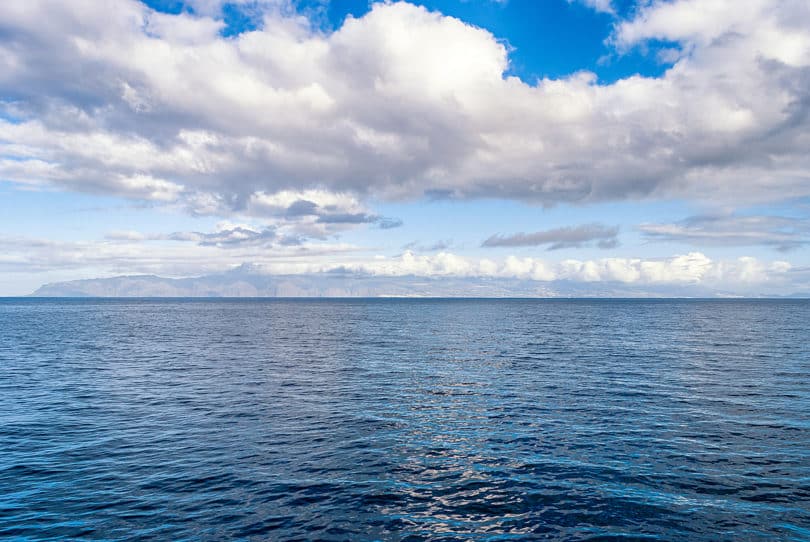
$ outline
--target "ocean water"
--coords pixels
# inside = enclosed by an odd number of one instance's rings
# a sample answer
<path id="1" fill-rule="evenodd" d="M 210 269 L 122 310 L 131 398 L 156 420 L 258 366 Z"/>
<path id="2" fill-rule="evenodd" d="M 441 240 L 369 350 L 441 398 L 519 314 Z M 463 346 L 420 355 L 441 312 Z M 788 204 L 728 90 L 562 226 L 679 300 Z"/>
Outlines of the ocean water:
<path id="1" fill-rule="evenodd" d="M 810 301 L 444 300 L 69 300 L 0 299 L 0 540 L 810 540 Z"/>

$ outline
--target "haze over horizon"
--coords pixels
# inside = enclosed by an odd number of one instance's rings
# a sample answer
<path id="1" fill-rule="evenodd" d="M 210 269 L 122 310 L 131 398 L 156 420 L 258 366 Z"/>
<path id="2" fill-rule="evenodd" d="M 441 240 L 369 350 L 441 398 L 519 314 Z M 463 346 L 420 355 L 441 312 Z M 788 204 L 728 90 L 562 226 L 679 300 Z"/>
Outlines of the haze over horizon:
<path id="1" fill-rule="evenodd" d="M 707 293 L 729 295 L 810 294 L 810 7 L 806 1 L 654 0 L 438 0 L 385 2 L 310 0 L 59 0 L 0 2 L 0 296 L 27 295 L 46 283 L 147 274 L 170 278 L 217 276 L 248 268 L 254 276 L 292 276 L 313 285 L 332 275 L 406 293 L 419 278 L 491 295 L 507 287 L 539 292 Z"/>

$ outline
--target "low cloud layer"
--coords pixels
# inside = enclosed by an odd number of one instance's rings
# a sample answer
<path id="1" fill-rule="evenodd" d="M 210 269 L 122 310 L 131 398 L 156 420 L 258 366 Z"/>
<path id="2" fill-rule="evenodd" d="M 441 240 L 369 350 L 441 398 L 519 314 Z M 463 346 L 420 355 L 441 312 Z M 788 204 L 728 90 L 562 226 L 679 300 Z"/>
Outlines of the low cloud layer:
<path id="1" fill-rule="evenodd" d="M 262 201 L 292 191 L 316 190 L 341 198 L 495 197 L 546 204 L 652 197 L 677 197 L 695 201 L 755 202 L 810 196 L 810 5 L 804 0 L 751 0 L 742 10 L 735 0 L 646 2 L 630 20 L 618 20 L 611 41 L 618 54 L 655 40 L 675 43 L 666 56 L 674 65 L 660 78 L 633 76 L 603 85 L 584 71 L 561 79 L 524 82 L 508 75 L 508 47 L 490 32 L 405 2 L 378 3 L 363 18 L 350 18 L 334 32 L 324 33 L 280 1 L 252 3 L 258 29 L 225 39 L 217 2 L 196 2 L 197 14 L 161 14 L 136 1 L 32 0 L 0 4 L 0 178 L 23 185 L 42 185 L 177 205 L 195 214 L 275 216 L 275 206 Z M 394 223 L 359 210 L 318 213 L 315 223 Z M 591 7 L 610 12 L 610 2 L 588 0 Z"/>
<path id="2" fill-rule="evenodd" d="M 344 265 L 342 269 L 375 275 L 390 276 L 439 276 L 516 278 L 547 282 L 564 280 L 578 282 L 616 282 L 628 284 L 676 284 L 680 283 L 714 285 L 724 282 L 728 285 L 757 284 L 783 280 L 783 276 L 793 268 L 789 263 L 781 261 L 767 263 L 751 257 L 744 257 L 730 261 L 715 261 L 699 252 L 658 259 L 620 258 L 606 258 L 594 260 L 582 260 L 570 259 L 554 262 L 529 257 L 521 258 L 511 256 L 499 261 L 487 259 L 472 259 L 445 252 L 434 255 L 418 255 L 408 252 L 396 258 L 378 259 L 361 263 Z"/>
<path id="3" fill-rule="evenodd" d="M 482 244 L 483 247 L 522 247 L 547 245 L 547 250 L 555 250 L 567 248 L 578 248 L 593 243 L 600 248 L 615 248 L 618 244 L 618 227 L 609 227 L 595 223 L 572 227 L 565 227 L 530 233 L 520 233 L 509 235 L 494 235 L 485 240 Z"/>
<path id="4" fill-rule="evenodd" d="M 537 258 L 509 256 L 501 259 L 471 258 L 445 251 L 432 254 L 419 254 L 409 251 L 395 257 L 370 256 L 359 248 L 348 245 L 303 243 L 289 246 L 275 242 L 268 244 L 259 241 L 266 233 L 236 226 L 228 228 L 224 227 L 216 234 L 190 236 L 181 240 L 181 234 L 173 234 L 166 239 L 151 238 L 132 232 L 118 232 L 111 235 L 115 240 L 67 243 L 25 238 L 0 238 L 0 272 L 31 272 L 59 270 L 74 270 L 86 276 L 107 276 L 125 273 L 150 273 L 172 276 L 190 276 L 227 271 L 248 262 L 252 270 L 265 274 L 294 275 L 333 273 L 361 276 L 437 278 L 516 279 L 540 282 L 611 283 L 640 286 L 653 285 L 690 285 L 746 293 L 810 291 L 810 271 L 798 269 L 783 261 L 764 261 L 749 256 L 730 260 L 715 260 L 699 252 L 663 258 L 606 258 L 585 260 L 571 259 L 552 261 Z"/>

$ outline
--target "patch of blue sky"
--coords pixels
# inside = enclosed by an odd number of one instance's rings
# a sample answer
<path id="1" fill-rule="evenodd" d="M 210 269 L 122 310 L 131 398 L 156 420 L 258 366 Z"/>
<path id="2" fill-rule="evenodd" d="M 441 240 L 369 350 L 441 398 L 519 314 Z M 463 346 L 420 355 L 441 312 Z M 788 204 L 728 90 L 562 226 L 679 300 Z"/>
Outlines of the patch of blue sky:
<path id="1" fill-rule="evenodd" d="M 0 121 L 2 121 L 11 124 L 21 124 L 25 119 L 13 113 L 13 109 L 12 104 L 1 99 L 0 100 Z"/>
<path id="2" fill-rule="evenodd" d="M 487 0 L 415 0 L 414 3 L 456 18 L 489 31 L 497 38 L 505 41 L 510 47 L 510 69 L 507 75 L 515 75 L 528 84 L 535 84 L 538 79 L 547 78 L 555 79 L 567 76 L 578 71 L 587 70 L 597 74 L 599 83 L 606 84 L 636 74 L 649 77 L 661 76 L 671 64 L 660 58 L 659 52 L 672 49 L 676 44 L 654 41 L 622 53 L 616 52 L 608 42 L 616 22 L 621 18 L 631 16 L 637 4 L 631 1 L 615 2 L 616 14 L 600 13 L 580 3 L 563 0 L 510 0 L 506 3 Z M 349 0 L 340 2 L 330 2 L 327 8 L 329 23 L 332 29 L 340 27 L 347 16 L 360 17 L 369 10 L 369 1 Z"/>
<path id="3" fill-rule="evenodd" d="M 164 12 L 162 13 L 177 14 L 183 12 L 188 12 L 192 11 L 189 5 L 184 0 L 141 0 L 144 4 L 157 11 Z"/>
<path id="4" fill-rule="evenodd" d="M 220 34 L 225 37 L 235 36 L 245 32 L 257 29 L 261 20 L 255 7 L 250 5 L 241 5 L 230 3 L 225 3 L 222 5 L 221 16 L 225 24 Z M 170 14 L 189 13 L 196 13 L 192 4 L 182 0 L 141 0 L 144 4 L 157 11 Z"/>
<path id="5" fill-rule="evenodd" d="M 559 257 L 594 257 L 617 256 L 638 257 L 641 253 L 645 256 L 669 256 L 669 247 L 649 244 L 637 230 L 639 224 L 652 221 L 673 222 L 680 220 L 694 211 L 689 204 L 676 200 L 661 202 L 608 202 L 586 206 L 562 205 L 551 207 L 536 206 L 510 201 L 485 199 L 468 201 L 438 200 L 420 202 L 419 206 L 412 203 L 376 203 L 373 207 L 380 215 L 401 218 L 404 226 L 388 230 L 365 229 L 348 232 L 343 236 L 343 241 L 370 246 L 387 246 L 396 250 L 412 242 L 425 248 L 441 241 L 452 241 L 449 249 L 479 256 L 498 258 L 510 254 L 525 256 L 542 255 L 551 259 Z M 481 243 L 492 234 L 508 235 L 520 232 L 527 233 L 565 227 L 573 227 L 595 222 L 601 223 L 608 227 L 618 226 L 620 245 L 607 251 L 595 248 L 575 249 L 563 249 L 547 253 L 545 246 L 529 247 L 482 248 Z"/>
<path id="6" fill-rule="evenodd" d="M 33 160 L 33 159 L 25 156 L 21 156 L 16 154 L 4 154 L 0 153 L 0 159 L 5 161 L 16 162 L 24 162 Z M 4 182 L 1 178 L 0 182 Z"/>
<path id="7" fill-rule="evenodd" d="M 163 208 L 148 206 L 116 197 L 60 191 L 50 188 L 39 190 L 20 190 L 18 186 L 5 182 L 0 182 L 0 201 L 14 201 L 14 205 L 3 205 L 0 209 L 0 230 L 7 235 L 47 238 L 53 240 L 100 240 L 111 231 L 135 231 L 146 234 L 163 234 L 178 231 L 212 231 L 221 218 L 211 217 L 197 217 Z"/>
<path id="8" fill-rule="evenodd" d="M 558 79 L 582 70 L 587 70 L 597 74 L 600 83 L 609 83 L 634 74 L 654 77 L 662 74 L 668 66 L 660 62 L 656 53 L 659 45 L 651 45 L 645 50 L 635 49 L 619 55 L 607 41 L 617 20 L 616 15 L 598 12 L 580 3 L 563 0 L 511 0 L 507 2 L 443 0 L 427 0 L 419 3 L 490 31 L 496 38 L 505 40 L 510 46 L 510 73 L 531 84 L 542 78 Z M 628 10 L 620 7 L 618 15 L 627 14 Z"/>
<path id="9" fill-rule="evenodd" d="M 746 208 L 738 213 L 742 215 L 768 215 L 799 219 L 806 219 L 810 220 L 810 198 L 793 198 L 787 200 L 756 205 Z"/>
<path id="10" fill-rule="evenodd" d="M 658 53 L 670 51 L 677 44 L 654 41 L 621 53 L 615 50 L 608 41 L 616 22 L 621 18 L 631 16 L 637 3 L 627 0 L 615 2 L 615 14 L 598 12 L 581 3 L 564 0 L 511 0 L 504 2 L 489 0 L 412 0 L 417 4 L 487 30 L 510 46 L 510 67 L 507 75 L 515 76 L 531 85 L 544 78 L 557 79 L 585 70 L 595 73 L 600 84 L 608 84 L 636 74 L 648 77 L 660 77 L 671 65 L 671 60 Z M 373 3 L 368 0 L 346 0 L 326 2 L 322 0 L 296 0 L 293 6 L 326 33 L 340 28 L 348 16 L 361 17 L 369 11 Z M 222 7 L 222 15 L 225 25 L 221 32 L 222 36 L 234 36 L 257 28 L 262 20 L 256 3 L 225 3 Z M 143 0 L 151 8 L 167 13 L 194 12 L 189 4 L 180 0 Z"/>
<path id="11" fill-rule="evenodd" d="M 439 200 L 415 205 L 411 203 L 376 204 L 377 211 L 386 216 L 396 216 L 403 220 L 403 227 L 384 231 L 367 230 L 350 232 L 344 235 L 344 241 L 368 246 L 389 247 L 390 251 L 380 250 L 385 254 L 398 253 L 410 242 L 421 248 L 430 247 L 441 241 L 450 241 L 448 251 L 481 258 L 486 257 L 497 259 L 510 255 L 556 260 L 565 258 L 592 259 L 611 257 L 638 258 L 664 258 L 677 254 L 701 252 L 712 258 L 733 260 L 743 255 L 769 260 L 786 258 L 801 264 L 810 263 L 810 249 L 799 248 L 788 253 L 780 252 L 775 246 L 759 245 L 739 246 L 714 243 L 696 244 L 687 240 L 662 241 L 645 236 L 639 229 L 639 225 L 646 223 L 673 224 L 701 211 L 692 204 L 683 200 L 607 202 L 585 206 L 563 205 L 548 208 L 507 201 L 480 200 L 463 202 Z M 581 247 L 547 251 L 547 245 L 520 247 L 481 248 L 482 241 L 493 234 L 529 233 L 567 227 L 575 227 L 596 222 L 608 227 L 619 226 L 618 246 L 607 249 L 596 248 L 592 242 Z M 483 216 L 489 225 L 488 230 L 481 227 Z M 756 214 L 758 209 L 746 209 L 744 214 Z"/>
<path id="12" fill-rule="evenodd" d="M 261 20 L 260 14 L 251 8 L 232 4 L 224 4 L 222 10 L 222 15 L 225 25 L 219 33 L 225 37 L 235 36 L 245 32 L 256 30 L 260 26 Z"/>

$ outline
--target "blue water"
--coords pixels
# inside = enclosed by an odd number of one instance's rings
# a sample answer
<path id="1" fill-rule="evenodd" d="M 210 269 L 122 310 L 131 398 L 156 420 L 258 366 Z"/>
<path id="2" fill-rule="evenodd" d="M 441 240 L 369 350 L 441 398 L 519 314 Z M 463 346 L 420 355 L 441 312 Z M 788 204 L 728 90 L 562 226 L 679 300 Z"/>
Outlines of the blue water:
<path id="1" fill-rule="evenodd" d="M 244 300 L 68 300 L 0 299 L 0 538 L 12 540 L 613 540 L 810 540 L 810 301 Z"/>

